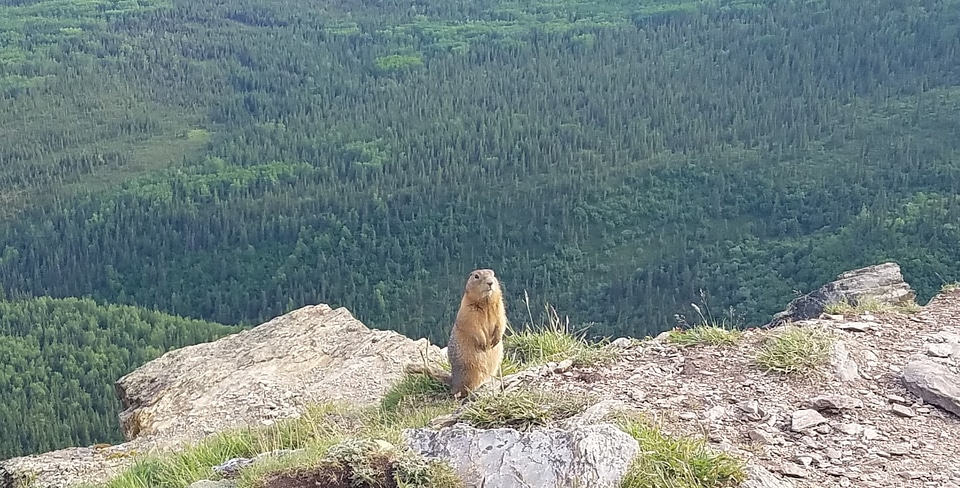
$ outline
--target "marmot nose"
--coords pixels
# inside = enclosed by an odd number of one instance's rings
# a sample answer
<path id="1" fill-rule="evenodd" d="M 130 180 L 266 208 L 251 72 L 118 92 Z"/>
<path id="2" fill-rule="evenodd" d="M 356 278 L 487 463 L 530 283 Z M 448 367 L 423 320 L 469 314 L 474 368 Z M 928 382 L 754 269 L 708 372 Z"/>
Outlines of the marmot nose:
<path id="1" fill-rule="evenodd" d="M 486 282 L 488 286 L 492 287 L 495 282 L 492 280 L 490 280 Z"/>

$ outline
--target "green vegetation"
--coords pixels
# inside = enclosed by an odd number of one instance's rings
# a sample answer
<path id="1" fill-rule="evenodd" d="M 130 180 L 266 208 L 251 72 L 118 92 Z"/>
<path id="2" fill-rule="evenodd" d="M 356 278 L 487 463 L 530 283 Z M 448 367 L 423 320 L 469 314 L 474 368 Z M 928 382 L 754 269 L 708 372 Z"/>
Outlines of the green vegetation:
<path id="1" fill-rule="evenodd" d="M 520 290 L 553 297 L 555 305 L 598 336 L 654 334 L 671 326 L 672 316 L 703 287 L 724 307 L 736 306 L 750 323 L 763 322 L 798 290 L 811 290 L 847 268 L 896 259 L 923 299 L 940 287 L 931 277 L 955 273 L 960 210 L 956 111 L 960 101 L 955 75 L 957 1 L 946 1 L 923 7 L 851 1 L 823 6 L 815 2 L 514 2 L 506 0 L 475 4 L 403 2 L 375 8 L 355 2 L 292 7 L 276 0 L 247 0 L 225 4 L 200 0 L 111 5 L 90 2 L 69 16 L 51 7 L 1 6 L 0 18 L 19 19 L 6 35 L 24 37 L 2 77 L 36 84 L 6 92 L 0 116 L 5 141 L 0 172 L 0 198 L 10 216 L 0 229 L 5 248 L 0 277 L 12 295 L 90 296 L 108 302 L 140 305 L 228 324 L 254 324 L 300 305 L 321 301 L 347 306 L 366 323 L 443 342 L 454 306 L 457 297 L 463 272 L 484 264 L 498 269 L 516 306 Z M 49 32 L 24 19 L 67 23 Z M 257 170 L 269 167 L 281 170 L 276 178 Z"/>
<path id="2" fill-rule="evenodd" d="M 669 341 L 682 346 L 705 344 L 717 346 L 732 345 L 737 343 L 741 337 L 741 333 L 737 326 L 738 322 L 732 308 L 728 312 L 727 316 L 719 320 L 715 319 L 709 308 L 706 293 L 701 289 L 699 293 L 703 308 L 695 304 L 690 304 L 700 318 L 698 324 L 690 327 L 685 318 L 678 314 L 676 317 L 681 326 L 669 331 Z"/>
<path id="3" fill-rule="evenodd" d="M 829 361 L 831 347 L 834 339 L 828 332 L 816 327 L 785 326 L 777 329 L 761 347 L 756 359 L 757 363 L 762 370 L 788 374 L 804 375 L 813 373 Z"/>
<path id="4" fill-rule="evenodd" d="M 344 305 L 366 324 L 444 343 L 467 271 L 484 265 L 496 269 L 506 288 L 511 322 L 522 320 L 521 292 L 550 300 L 591 338 L 653 335 L 674 326 L 674 315 L 706 289 L 719 308 L 743 311 L 742 325 L 764 323 L 798 291 L 812 290 L 849 268 L 895 260 L 923 302 L 957 275 L 960 258 L 960 88 L 958 76 L 960 1 L 879 1 L 505 0 L 458 2 L 401 0 L 383 5 L 353 0 L 293 4 L 279 0 L 30 0 L 0 2 L 0 227 L 0 281 L 8 298 L 85 297 L 231 325 L 253 325 L 308 303 Z M 107 423 L 71 437 L 1 416 L 0 431 L 39 439 L 11 444 L 24 452 L 115 435 Z M 108 416 L 113 400 L 96 396 L 88 407 Z M 534 344 L 522 354 L 551 356 L 553 344 Z M 79 388 L 63 395 L 63 405 L 86 404 Z M 0 388 L 0 405 L 18 404 L 17 394 Z M 120 368 L 96 380 L 110 385 Z"/>
<path id="5" fill-rule="evenodd" d="M 389 412 L 380 407 L 352 409 L 332 404 L 315 405 L 298 418 L 285 420 L 270 426 L 226 431 L 176 453 L 159 456 L 145 455 L 103 488 L 181 488 L 195 481 L 208 478 L 212 467 L 234 457 L 253 457 L 261 453 L 272 453 L 240 472 L 239 488 L 270 488 L 284 486 L 387 486 L 385 477 L 388 472 L 401 487 L 461 487 L 461 482 L 448 465 L 422 459 L 398 447 L 402 429 L 422 427 L 437 415 L 453 412 L 457 404 L 433 399 L 424 404 L 402 401 L 391 402 L 396 408 Z M 726 486 L 744 479 L 742 462 L 730 456 L 709 451 L 702 440 L 666 435 L 644 418 L 617 414 L 614 421 L 626 432 L 638 440 L 642 455 L 638 455 L 621 487 L 625 488 L 648 487 L 708 488 Z M 552 425 L 581 411 L 588 403 L 587 398 L 549 394 L 536 389 L 478 396 L 458 412 L 462 419 L 482 428 L 508 426 L 522 429 Z M 394 387 L 388 396 L 414 398 L 431 388 L 413 388 L 407 378 Z"/>
<path id="6" fill-rule="evenodd" d="M 423 58 L 418 55 L 403 55 L 395 54 L 393 55 L 383 56 L 376 59 L 375 62 L 376 67 L 381 70 L 386 72 L 395 71 L 401 71 L 407 69 L 415 68 L 423 65 Z"/>
<path id="7" fill-rule="evenodd" d="M 739 330 L 722 328 L 717 326 L 700 325 L 687 329 L 674 329 L 669 332 L 669 341 L 682 346 L 688 346 L 704 344 L 718 346 L 735 345 L 740 339 L 741 333 Z"/>
<path id="8" fill-rule="evenodd" d="M 104 488 L 182 488 L 193 482 L 211 477 L 211 468 L 235 457 L 253 457 L 261 453 L 295 449 L 300 451 L 272 455 L 241 472 L 239 483 L 240 488 L 292 486 L 287 482 L 292 478 L 316 480 L 322 486 L 341 486 L 332 484 L 336 480 L 347 480 L 346 486 L 366 487 L 383 486 L 375 483 L 391 472 L 396 481 L 409 488 L 426 487 L 457 487 L 461 484 L 447 465 L 428 461 L 392 447 L 391 442 L 398 443 L 401 429 L 423 426 L 428 418 L 422 414 L 431 412 L 409 410 L 410 416 L 385 416 L 377 410 L 352 411 L 332 404 L 322 404 L 309 409 L 301 417 L 282 421 L 268 427 L 240 429 L 222 432 L 182 451 L 167 455 L 142 457 L 130 468 L 109 482 Z M 298 486 L 316 486 L 306 483 Z"/>
<path id="9" fill-rule="evenodd" d="M 67 446 L 85 446 L 102 442 L 116 442 L 121 440 L 118 418 L 120 407 L 113 385 L 123 375 L 168 350 L 214 339 L 238 330 L 232 327 L 177 317 L 129 306 L 101 305 L 87 299 L 55 299 L 45 298 L 10 301 L 0 300 L 0 424 L 4 433 L 0 438 L 0 459 L 31 452 L 51 450 Z"/>
<path id="10" fill-rule="evenodd" d="M 882 301 L 874 297 L 862 297 L 854 303 L 843 301 L 832 302 L 825 305 L 824 312 L 829 314 L 846 315 L 870 313 L 896 312 L 907 313 L 917 313 L 921 307 L 912 300 L 897 305 L 893 305 Z"/>
<path id="11" fill-rule="evenodd" d="M 616 351 L 597 343 L 591 343 L 584 337 L 584 333 L 577 334 L 571 330 L 568 317 L 561 318 L 554 308 L 548 304 L 544 304 L 544 312 L 540 322 L 535 324 L 529 304 L 529 298 L 525 295 L 524 302 L 527 308 L 529 320 L 519 332 L 511 330 L 511 333 L 504 338 L 505 348 L 505 363 L 516 369 L 521 366 L 529 366 L 571 360 L 574 366 L 585 366 L 601 364 L 617 357 Z M 505 374 L 509 374 L 505 368 Z"/>
<path id="12" fill-rule="evenodd" d="M 385 412 L 392 413 L 412 407 L 419 407 L 433 403 L 439 403 L 450 399 L 450 390 L 443 384 L 430 376 L 422 374 L 407 374 L 401 380 L 385 393 L 384 397 L 381 401 L 381 407 Z"/>
<path id="13" fill-rule="evenodd" d="M 588 405 L 588 399 L 576 395 L 551 393 L 535 389 L 519 389 L 480 395 L 464 407 L 458 418 L 478 428 L 487 428 L 508 427 L 520 430 L 552 425 L 559 421 L 571 417 L 584 410 Z"/>
<path id="14" fill-rule="evenodd" d="M 716 488 L 728 486 L 735 486 L 746 479 L 745 467 L 742 461 L 725 453 L 715 453 L 706 448 L 704 440 L 685 437 L 675 437 L 664 434 L 658 427 L 646 419 L 635 417 L 624 417 L 619 422 L 622 429 L 638 440 L 640 447 L 640 452 L 620 486 L 622 488 Z"/>

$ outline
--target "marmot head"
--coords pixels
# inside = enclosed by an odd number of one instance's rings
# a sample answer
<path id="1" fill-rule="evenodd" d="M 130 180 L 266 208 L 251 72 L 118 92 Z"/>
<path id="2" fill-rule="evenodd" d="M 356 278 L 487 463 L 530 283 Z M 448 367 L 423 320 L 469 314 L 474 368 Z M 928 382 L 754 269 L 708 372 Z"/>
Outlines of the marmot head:
<path id="1" fill-rule="evenodd" d="M 465 294 L 473 301 L 484 301 L 494 296 L 499 296 L 501 292 L 499 281 L 495 276 L 494 271 L 490 269 L 479 269 L 471 272 L 467 280 L 465 288 Z"/>

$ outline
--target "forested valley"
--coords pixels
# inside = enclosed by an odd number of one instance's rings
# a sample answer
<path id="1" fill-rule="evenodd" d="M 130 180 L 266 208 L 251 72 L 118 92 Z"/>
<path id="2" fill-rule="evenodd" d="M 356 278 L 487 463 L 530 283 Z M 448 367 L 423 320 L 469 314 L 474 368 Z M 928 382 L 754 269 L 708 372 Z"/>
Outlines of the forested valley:
<path id="1" fill-rule="evenodd" d="M 121 440 L 118 417 L 121 408 L 114 389 L 114 382 L 128 372 L 168 350 L 211 340 L 236 332 L 237 328 L 197 320 L 180 318 L 131 306 L 100 305 L 88 299 L 42 297 L 33 299 L 12 301 L 0 300 L 0 433 L 0 459 L 30 452 L 50 450 L 67 446 L 86 446 L 100 442 L 117 442 Z"/>
<path id="2" fill-rule="evenodd" d="M 0 431 L 16 431 L 16 439 L 0 446 L 0 456 L 117 437 L 114 404 L 107 391 L 114 379 L 164 350 L 223 333 L 219 325 L 164 318 L 156 337 L 121 320 L 96 320 L 100 331 L 69 332 L 105 310 L 156 311 L 227 325 L 253 325 L 308 303 L 347 307 L 366 324 L 444 343 L 468 270 L 493 267 L 505 285 L 511 321 L 518 327 L 530 319 L 522 297 L 529 296 L 533 314 L 547 301 L 593 337 L 656 334 L 705 301 L 713 314 L 741 327 L 761 325 L 797 293 L 809 291 L 846 270 L 887 260 L 897 261 L 923 302 L 960 272 L 960 0 L 705 0 L 555 0 L 447 2 L 436 0 L 235 0 L 0 0 L 0 283 L 12 309 L 80 303 L 77 319 L 45 318 L 57 332 L 42 335 L 73 358 L 70 368 L 34 351 L 41 324 L 27 317 L 0 331 L 2 383 L 18 376 L 12 390 L 0 387 L 0 405 L 48 405 L 0 415 Z M 39 430 L 53 408 L 67 424 L 90 418 L 83 430 Z M 70 378 L 54 394 L 50 378 Z M 85 297 L 82 303 L 38 297 Z"/>

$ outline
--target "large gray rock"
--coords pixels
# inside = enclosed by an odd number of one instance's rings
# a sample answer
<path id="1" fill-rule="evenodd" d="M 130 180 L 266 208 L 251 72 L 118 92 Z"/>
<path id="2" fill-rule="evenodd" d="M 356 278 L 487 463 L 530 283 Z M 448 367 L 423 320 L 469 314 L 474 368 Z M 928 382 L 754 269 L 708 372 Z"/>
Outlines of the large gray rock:
<path id="1" fill-rule="evenodd" d="M 903 368 L 901 378 L 907 390 L 921 398 L 926 402 L 940 407 L 960 417 L 960 375 L 953 373 L 944 365 L 925 359 L 921 359 L 910 362 Z"/>
<path id="2" fill-rule="evenodd" d="M 784 311 L 776 314 L 766 326 L 770 327 L 789 322 L 818 318 L 828 303 L 843 302 L 855 305 L 861 300 L 868 298 L 892 305 L 902 305 L 915 299 L 915 293 L 904 280 L 899 267 L 896 263 L 889 262 L 841 273 L 836 280 L 827 284 L 815 291 L 799 297 L 790 302 Z"/>
<path id="3" fill-rule="evenodd" d="M 369 329 L 344 308 L 334 309 L 324 304 L 301 308 L 256 327 L 212 342 L 194 345 L 169 352 L 120 379 L 115 386 L 124 409 L 120 416 L 122 430 L 127 440 L 143 436 L 161 436 L 168 440 L 195 439 L 209 433 L 233 427 L 261 424 L 298 415 L 307 404 L 328 400 L 342 401 L 356 406 L 378 401 L 387 388 L 401 378 L 403 364 L 421 360 L 421 354 L 432 348 L 435 355 L 439 352 L 424 339 L 415 341 L 395 332 Z"/>
<path id="4" fill-rule="evenodd" d="M 523 432 L 507 428 L 480 430 L 463 423 L 437 431 L 426 429 L 411 429 L 404 432 L 405 441 L 412 450 L 425 457 L 447 460 L 463 478 L 467 487 L 527 488 L 569 488 L 587 486 L 598 488 L 616 488 L 627 471 L 639 448 L 636 440 L 613 425 L 603 424 L 581 426 L 572 430 L 546 429 Z"/>

